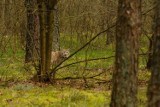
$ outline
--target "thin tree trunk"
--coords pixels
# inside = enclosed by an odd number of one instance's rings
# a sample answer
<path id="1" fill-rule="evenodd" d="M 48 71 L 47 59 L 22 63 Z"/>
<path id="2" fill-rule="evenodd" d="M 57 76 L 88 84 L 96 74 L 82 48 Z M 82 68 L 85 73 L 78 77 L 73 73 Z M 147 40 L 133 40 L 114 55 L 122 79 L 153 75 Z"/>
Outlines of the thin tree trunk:
<path id="1" fill-rule="evenodd" d="M 43 82 L 45 82 L 49 81 L 49 76 L 51 75 L 48 75 L 50 71 L 51 63 L 51 59 L 52 43 L 54 42 L 52 42 L 54 27 L 54 14 L 53 9 L 54 11 L 54 6 L 56 3 L 56 1 L 54 0 L 48 0 L 42 1 L 44 0 L 38 0 L 39 8 L 39 15 L 40 31 L 40 53 L 41 57 L 40 66 L 40 73 L 39 80 Z"/>
<path id="2" fill-rule="evenodd" d="M 26 50 L 25 59 L 25 63 L 31 62 L 33 58 L 34 46 L 34 41 L 33 43 L 34 38 L 35 26 L 35 19 L 33 11 L 34 13 L 34 7 L 35 3 L 34 0 L 25 0 L 25 5 L 27 9 L 27 22 L 26 37 Z"/>
<path id="3" fill-rule="evenodd" d="M 57 2 L 54 7 L 54 27 L 53 40 L 53 50 L 55 51 L 59 51 L 60 49 L 60 40 L 59 42 L 60 39 L 59 26 L 58 11 L 58 7 Z M 54 0 L 56 1 L 58 0 Z"/>
<path id="4" fill-rule="evenodd" d="M 115 61 L 116 66 L 115 71 L 113 75 L 113 86 L 111 102 L 110 106 L 113 107 L 137 107 L 137 81 L 138 61 L 138 55 L 139 45 L 138 40 L 139 42 L 139 37 L 141 34 L 141 0 L 119 0 L 118 15 L 118 19 L 116 29 L 116 63 Z"/>
<path id="5" fill-rule="evenodd" d="M 47 15 L 46 20 L 47 22 L 46 26 L 47 24 L 46 39 L 46 71 L 49 75 L 49 71 L 51 66 L 51 57 L 52 45 L 53 41 L 51 40 L 53 40 L 54 28 L 54 7 L 55 3 L 54 0 L 48 0 L 48 2 L 46 2 L 47 11 Z"/>
<path id="6" fill-rule="evenodd" d="M 11 25 L 10 22 L 11 24 L 11 0 L 5 0 L 4 5 L 5 3 L 4 7 L 5 5 L 4 12 L 4 23 L 6 31 L 5 33 L 7 34 L 5 35 L 10 34 L 11 34 L 10 30 L 11 32 L 11 27 L 10 29 Z"/>
<path id="7" fill-rule="evenodd" d="M 157 4 L 155 9 L 155 13 L 154 28 L 153 44 L 153 53 L 152 57 L 151 72 L 151 77 L 149 82 L 148 91 L 148 107 L 160 107 L 160 2 L 159 0 L 155 0 Z"/>
<path id="8" fill-rule="evenodd" d="M 39 81 L 43 81 L 42 82 L 47 80 L 47 75 L 45 69 L 46 71 L 46 28 L 45 24 L 46 26 L 45 19 L 45 10 L 46 12 L 45 6 L 45 2 L 44 4 L 43 0 L 38 0 L 37 3 L 38 3 L 39 13 L 39 17 L 40 31 L 40 74 L 38 75 L 39 79 Z"/>

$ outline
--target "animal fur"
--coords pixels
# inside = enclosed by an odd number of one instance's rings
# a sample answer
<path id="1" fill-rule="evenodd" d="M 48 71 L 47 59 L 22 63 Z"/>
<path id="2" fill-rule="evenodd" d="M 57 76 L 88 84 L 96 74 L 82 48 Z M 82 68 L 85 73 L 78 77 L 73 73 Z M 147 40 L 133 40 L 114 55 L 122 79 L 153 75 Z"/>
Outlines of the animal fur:
<path id="1" fill-rule="evenodd" d="M 51 56 L 51 63 L 53 64 L 57 64 L 64 60 L 65 58 L 69 57 L 70 53 L 68 49 L 62 49 L 64 50 L 56 51 L 52 51 Z"/>

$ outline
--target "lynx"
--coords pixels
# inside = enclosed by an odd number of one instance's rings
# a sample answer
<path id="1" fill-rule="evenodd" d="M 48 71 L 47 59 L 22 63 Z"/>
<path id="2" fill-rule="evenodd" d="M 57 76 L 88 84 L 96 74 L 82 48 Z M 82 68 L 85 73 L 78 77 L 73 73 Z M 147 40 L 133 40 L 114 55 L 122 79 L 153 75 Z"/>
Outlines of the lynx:
<path id="1" fill-rule="evenodd" d="M 66 58 L 68 58 L 70 54 L 69 50 L 67 49 L 62 49 L 64 50 L 56 51 L 52 51 L 51 56 L 51 60 L 52 66 L 54 64 L 58 64 L 59 63 Z"/>

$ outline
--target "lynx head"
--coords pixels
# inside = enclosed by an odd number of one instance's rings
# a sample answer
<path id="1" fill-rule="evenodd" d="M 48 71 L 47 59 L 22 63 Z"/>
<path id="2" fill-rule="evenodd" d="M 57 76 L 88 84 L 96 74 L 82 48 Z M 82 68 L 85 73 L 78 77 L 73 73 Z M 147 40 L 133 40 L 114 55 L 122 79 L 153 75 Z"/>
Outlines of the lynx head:
<path id="1" fill-rule="evenodd" d="M 61 53 L 61 57 L 64 58 L 68 58 L 70 54 L 70 53 L 69 49 L 64 49 L 60 51 Z"/>

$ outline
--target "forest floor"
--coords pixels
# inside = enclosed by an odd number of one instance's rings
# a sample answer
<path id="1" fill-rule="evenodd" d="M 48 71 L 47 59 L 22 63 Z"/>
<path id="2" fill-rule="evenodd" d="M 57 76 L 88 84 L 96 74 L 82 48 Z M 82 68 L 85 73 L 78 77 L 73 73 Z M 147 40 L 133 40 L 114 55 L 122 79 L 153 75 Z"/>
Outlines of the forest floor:
<path id="1" fill-rule="evenodd" d="M 84 79 L 78 79 L 77 80 L 74 74 L 75 79 L 67 79 L 59 78 L 54 85 L 52 84 L 48 84 L 36 82 L 31 80 L 32 76 L 33 76 L 33 72 L 29 71 L 26 71 L 21 64 L 15 63 L 4 66 L 1 66 L 0 69 L 0 107 L 23 107 L 21 106 L 28 107 L 109 107 L 111 94 L 111 88 L 112 90 L 111 83 L 112 73 L 108 72 L 102 75 L 95 78 L 91 78 L 86 80 Z M 150 72 L 144 69 L 140 69 L 138 75 L 138 80 L 139 78 L 138 85 L 139 83 L 138 90 L 138 107 L 145 107 L 147 99 L 146 94 L 147 82 L 150 76 Z M 90 75 L 100 72 L 99 69 L 97 71 L 93 71 L 93 68 Z M 69 75 L 69 77 L 72 77 L 72 73 L 70 72 L 71 73 L 67 73 L 63 76 Z M 63 74 L 64 70 L 63 70 L 58 73 Z M 101 79 L 105 80 L 107 81 L 98 81 Z M 67 70 L 69 69 L 64 69 Z"/>
<path id="2" fill-rule="evenodd" d="M 110 91 L 99 91 L 84 89 L 78 89 L 69 87 L 55 86 L 47 84 L 37 83 L 30 82 L 26 81 L 22 81 L 20 82 L 15 82 L 17 83 L 12 82 L 8 82 L 7 84 L 0 85 L 0 102 L 1 100 L 0 106 L 11 107 L 23 107 L 21 106 L 27 107 L 25 106 L 32 107 L 105 107 L 109 105 L 110 97 Z"/>
<path id="3" fill-rule="evenodd" d="M 69 81 L 65 81 L 63 85 L 61 83 L 59 86 L 58 81 L 56 85 L 54 85 L 41 83 L 30 81 L 15 81 L 11 80 L 9 81 L 0 81 L 0 107 L 23 107 L 21 106 L 28 107 L 109 107 L 110 100 L 111 94 L 111 90 L 104 90 L 100 87 L 92 88 L 85 88 L 83 87 L 79 88 L 80 84 L 77 83 L 77 86 L 68 86 L 64 84 Z M 138 94 L 138 107 L 145 107 L 147 98 L 146 97 L 146 87 L 139 87 Z"/>
<path id="4" fill-rule="evenodd" d="M 32 81 L 31 79 L 35 73 L 35 70 L 27 65 L 24 65 L 24 50 L 20 49 L 22 45 L 12 46 L 7 46 L 9 47 L 6 52 L 0 53 L 1 57 L 0 58 L 0 107 L 59 107 L 109 107 L 111 94 L 111 84 L 112 74 L 114 62 L 114 57 L 108 58 L 109 57 L 114 56 L 115 52 L 112 45 L 107 46 L 102 44 L 100 46 L 104 45 L 104 49 L 97 46 L 102 42 L 97 41 L 97 42 L 93 43 L 91 47 L 83 50 L 75 55 L 75 56 L 64 63 L 64 65 L 69 64 L 73 62 L 90 59 L 94 58 L 107 58 L 105 59 L 87 62 L 79 63 L 76 65 L 69 66 L 57 72 L 57 78 L 59 78 L 54 85 L 52 84 L 46 84 Z M 138 75 L 139 82 L 138 89 L 138 107 L 145 107 L 147 99 L 146 94 L 147 82 L 150 76 L 150 72 L 145 69 L 146 61 L 146 55 L 141 55 L 139 59 L 140 65 L 139 63 L 140 69 Z M 146 44 L 146 40 L 142 41 L 141 52 L 142 54 L 147 51 Z M 95 78 L 84 79 L 82 78 L 80 79 L 76 79 L 78 77 L 84 77 L 88 77 L 92 76 Z M 63 77 L 74 77 L 75 79 L 63 79 Z M 63 44 L 62 46 L 70 47 L 70 43 L 68 40 L 68 46 Z M 77 47 L 72 47 L 77 49 L 81 45 L 77 44 Z M 74 52 L 72 48 L 70 53 Z M 72 41 L 76 44 L 77 42 Z M 93 76 L 97 75 L 96 78 Z M 107 81 L 100 81 L 105 80 Z"/>

